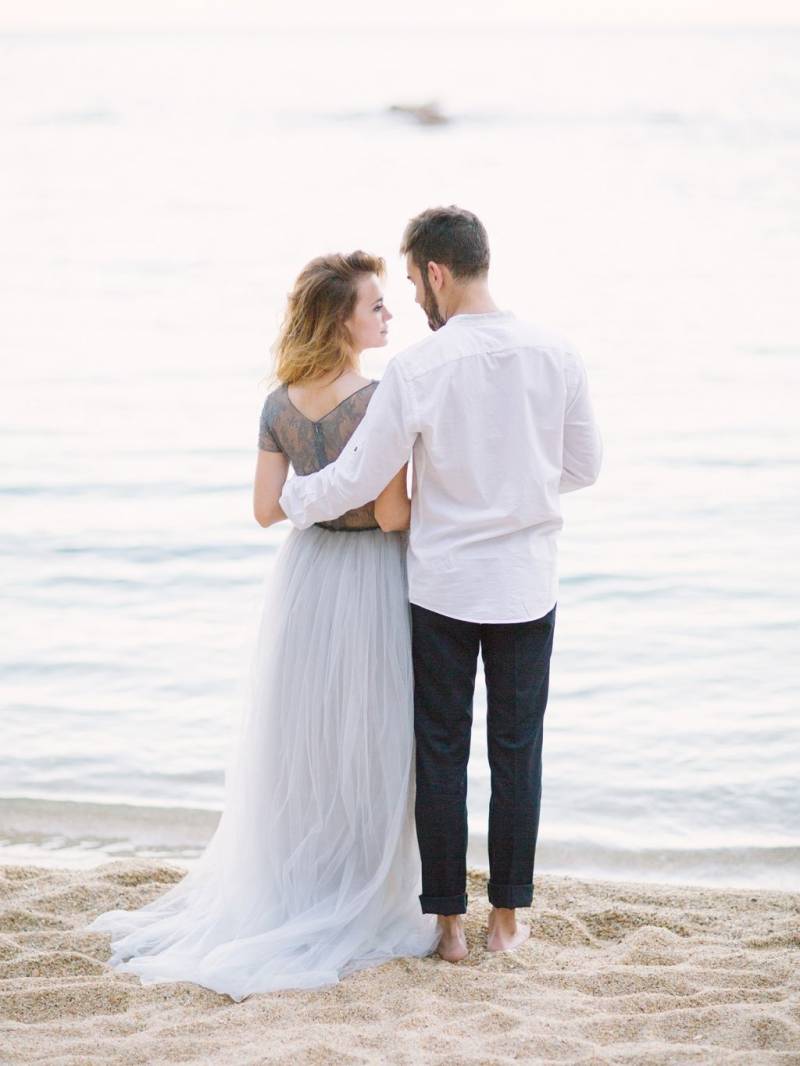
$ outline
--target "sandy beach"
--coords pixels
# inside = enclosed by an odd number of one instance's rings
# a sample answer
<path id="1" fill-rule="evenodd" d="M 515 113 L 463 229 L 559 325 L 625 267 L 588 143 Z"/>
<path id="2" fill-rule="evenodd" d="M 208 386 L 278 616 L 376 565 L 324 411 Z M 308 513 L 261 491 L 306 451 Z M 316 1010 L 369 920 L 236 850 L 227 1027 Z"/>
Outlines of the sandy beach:
<path id="1" fill-rule="evenodd" d="M 67 1066 L 177 1063 L 430 1064 L 583 1063 L 669 1064 L 710 1063 L 800 1063 L 800 894 L 645 885 L 542 876 L 537 881 L 531 940 L 516 953 L 494 957 L 484 950 L 482 933 L 488 909 L 484 874 L 470 875 L 469 960 L 455 967 L 436 959 L 403 960 L 360 973 L 327 990 L 257 995 L 240 1004 L 190 984 L 141 987 L 136 978 L 109 970 L 107 936 L 84 931 L 86 922 L 104 909 L 142 905 L 182 875 L 180 868 L 130 859 L 80 871 L 0 866 L 0 1061 L 5 1066 L 27 1063 Z"/>

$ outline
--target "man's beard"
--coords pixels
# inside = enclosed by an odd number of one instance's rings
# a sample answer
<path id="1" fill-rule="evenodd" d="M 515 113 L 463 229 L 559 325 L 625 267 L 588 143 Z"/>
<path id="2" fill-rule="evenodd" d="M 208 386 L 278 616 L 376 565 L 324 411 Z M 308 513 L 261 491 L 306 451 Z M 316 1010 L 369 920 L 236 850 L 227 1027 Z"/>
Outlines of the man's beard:
<path id="1" fill-rule="evenodd" d="M 433 332 L 439 329 L 446 323 L 446 319 L 441 315 L 436 302 L 436 298 L 427 275 L 423 272 L 423 282 L 425 293 L 423 308 L 426 314 L 429 327 Z"/>

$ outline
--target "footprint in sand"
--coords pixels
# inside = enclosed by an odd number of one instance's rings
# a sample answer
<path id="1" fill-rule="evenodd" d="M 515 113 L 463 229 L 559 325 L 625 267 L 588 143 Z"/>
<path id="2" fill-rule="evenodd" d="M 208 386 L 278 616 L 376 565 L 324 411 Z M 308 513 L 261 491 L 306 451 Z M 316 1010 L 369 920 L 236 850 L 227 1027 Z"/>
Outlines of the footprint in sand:
<path id="1" fill-rule="evenodd" d="M 685 943 L 681 937 L 673 931 L 662 926 L 644 926 L 632 932 L 625 938 L 623 951 L 618 959 L 625 965 L 671 966 L 679 964 L 685 958 Z"/>
<path id="2" fill-rule="evenodd" d="M 584 924 L 580 921 L 554 912 L 545 911 L 537 913 L 531 924 L 531 934 L 534 939 L 543 940 L 562 946 L 597 946 L 596 940 L 592 937 Z"/>
<path id="3" fill-rule="evenodd" d="M 624 940 L 632 932 L 646 926 L 662 929 L 682 937 L 689 937 L 691 932 L 681 921 L 665 919 L 663 915 L 647 911 L 625 910 L 618 907 L 601 911 L 586 912 L 579 915 L 591 933 L 600 940 Z"/>

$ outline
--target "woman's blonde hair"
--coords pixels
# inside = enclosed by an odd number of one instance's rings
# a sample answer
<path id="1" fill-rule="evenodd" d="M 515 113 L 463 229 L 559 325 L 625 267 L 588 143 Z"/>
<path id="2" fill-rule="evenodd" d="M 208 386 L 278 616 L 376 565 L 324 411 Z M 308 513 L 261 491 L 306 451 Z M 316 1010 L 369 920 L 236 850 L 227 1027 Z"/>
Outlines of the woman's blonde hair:
<path id="1" fill-rule="evenodd" d="M 356 305 L 358 281 L 364 275 L 375 274 L 383 278 L 386 264 L 382 258 L 357 250 L 347 255 L 335 254 L 318 257 L 309 262 L 300 273 L 289 296 L 285 316 L 274 348 L 275 362 L 275 376 L 283 385 L 290 385 L 322 376 L 330 372 L 345 370 L 352 355 L 352 339 L 346 325 Z"/>

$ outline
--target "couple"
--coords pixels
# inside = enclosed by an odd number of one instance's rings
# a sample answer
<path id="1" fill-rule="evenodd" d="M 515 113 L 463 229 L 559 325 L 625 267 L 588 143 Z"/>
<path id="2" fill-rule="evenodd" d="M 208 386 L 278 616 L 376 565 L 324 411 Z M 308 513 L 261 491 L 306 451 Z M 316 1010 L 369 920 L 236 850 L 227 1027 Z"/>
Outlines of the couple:
<path id="1" fill-rule="evenodd" d="M 315 258 L 296 279 L 277 346 L 277 389 L 266 398 L 261 419 L 254 499 L 256 517 L 263 527 L 288 517 L 295 526 L 280 552 L 258 635 L 252 684 L 233 761 L 226 777 L 226 805 L 219 827 L 196 867 L 164 896 L 136 912 L 110 911 L 92 925 L 112 933 L 113 962 L 147 981 L 190 980 L 240 1000 L 256 991 L 324 986 L 355 970 L 400 956 L 438 954 L 452 963 L 465 957 L 467 778 L 474 687 L 479 650 L 486 675 L 491 797 L 489 816 L 489 950 L 513 950 L 530 933 L 514 912 L 530 905 L 541 786 L 541 747 L 557 596 L 556 538 L 561 525 L 559 493 L 590 485 L 597 478 L 601 449 L 581 360 L 565 342 L 496 308 L 488 288 L 489 248 L 485 229 L 474 213 L 453 207 L 427 210 L 409 222 L 401 245 L 410 279 L 433 334 L 392 359 L 380 383 L 360 376 L 359 353 L 387 343 L 388 311 L 381 290 L 384 261 L 361 252 Z M 408 499 L 406 470 L 413 455 L 413 490 Z"/>

